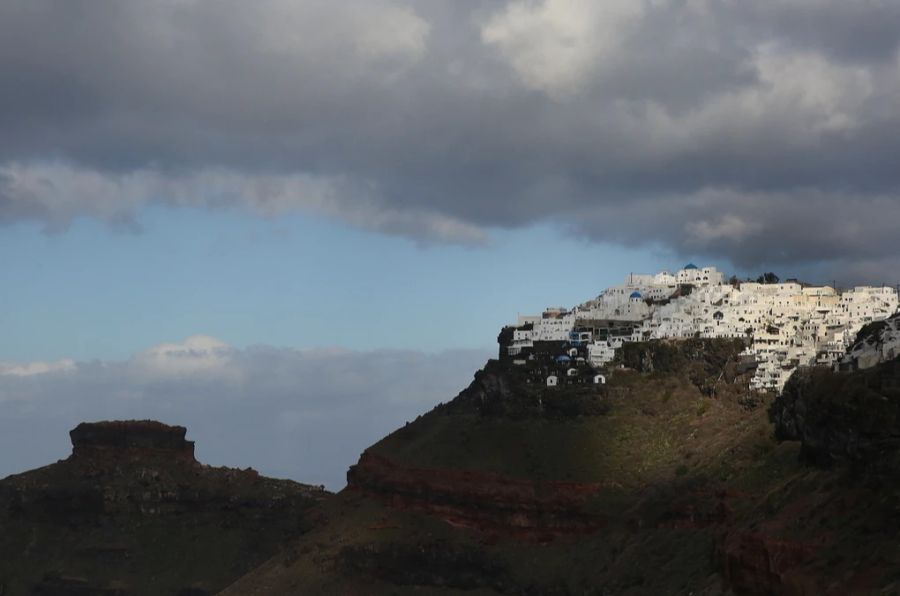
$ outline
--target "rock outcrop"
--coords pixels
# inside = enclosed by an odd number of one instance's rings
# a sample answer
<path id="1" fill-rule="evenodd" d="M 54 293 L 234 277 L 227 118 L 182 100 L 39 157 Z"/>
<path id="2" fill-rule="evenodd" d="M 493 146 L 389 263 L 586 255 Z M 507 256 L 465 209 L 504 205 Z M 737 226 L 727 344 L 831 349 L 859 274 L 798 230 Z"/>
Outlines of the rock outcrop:
<path id="1" fill-rule="evenodd" d="M 262 477 L 257 471 L 210 467 L 195 461 L 193 442 L 185 439 L 186 428 L 152 421 L 117 421 L 81 424 L 70 432 L 73 446 L 72 456 L 55 464 L 0 480 L 0 594 L 104 595 L 129 596 L 171 594 L 213 594 L 318 523 L 314 508 L 331 496 L 319 487 Z"/>
<path id="2" fill-rule="evenodd" d="M 585 383 L 569 386 L 564 389 L 566 399 L 547 399 L 544 380 L 549 372 L 545 366 L 533 363 L 523 366 L 516 366 L 504 361 L 490 360 L 483 369 L 477 372 L 471 384 L 451 402 L 442 407 L 448 412 L 457 413 L 473 412 L 482 416 L 502 419 L 507 418 L 569 419 L 579 416 L 594 416 L 603 415 L 609 410 L 602 398 L 606 391 L 604 386 Z"/>
<path id="3" fill-rule="evenodd" d="M 838 461 L 867 462 L 886 452 L 896 452 L 900 446 L 900 359 L 895 359 L 864 370 L 849 372 L 838 372 L 819 368 L 801 369 L 795 373 L 773 405 L 770 412 L 777 437 L 782 440 L 797 440 L 801 442 L 804 455 L 814 462 L 825 465 Z"/>
<path id="4" fill-rule="evenodd" d="M 84 459 L 93 459 L 105 457 L 122 457 L 145 458 L 158 457 L 187 462 L 196 463 L 194 452 L 194 442 L 185 440 L 186 428 L 181 426 L 171 426 L 149 420 L 141 421 L 109 421 L 90 423 L 82 423 L 70 432 L 74 457 Z"/>
<path id="5" fill-rule="evenodd" d="M 736 357 L 746 346 L 746 342 L 741 339 L 728 340 L 695 338 L 675 340 L 657 340 L 627 343 L 623 345 L 617 357 L 617 362 L 628 368 L 644 373 L 700 373 L 706 376 L 717 376 L 727 372 L 730 364 L 732 369 L 738 365 Z"/>

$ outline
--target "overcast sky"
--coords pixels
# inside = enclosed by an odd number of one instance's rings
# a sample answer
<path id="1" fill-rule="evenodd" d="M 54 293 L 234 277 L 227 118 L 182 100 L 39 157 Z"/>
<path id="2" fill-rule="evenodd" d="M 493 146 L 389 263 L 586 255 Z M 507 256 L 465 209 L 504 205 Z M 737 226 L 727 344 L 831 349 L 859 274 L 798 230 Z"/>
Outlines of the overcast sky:
<path id="1" fill-rule="evenodd" d="M 346 469 L 365 447 L 442 401 L 449 401 L 469 380 L 490 354 L 477 350 L 446 351 L 433 354 L 394 350 L 353 351 L 337 349 L 305 350 L 256 346 L 240 350 L 209 336 L 193 336 L 182 342 L 156 345 L 121 361 L 76 362 L 69 360 L 22 365 L 0 364 L 0 477 L 51 463 L 68 456 L 71 450 L 68 432 L 83 420 L 124 419 L 152 419 L 188 427 L 188 438 L 196 442 L 196 457 L 205 464 L 255 468 L 266 475 L 289 478 L 338 490 L 344 486 Z"/>
<path id="2" fill-rule="evenodd" d="M 498 326 L 523 311 L 584 300 L 628 272 L 678 267 L 692 259 L 744 275 L 770 270 L 815 281 L 900 282 L 900 53 L 900 4 L 894 0 L 342 0 L 0 0 L 0 359 L 7 370 L 36 370 L 67 358 L 77 363 L 74 371 L 29 374 L 76 375 L 65 399 L 87 404 L 84 362 L 126 363 L 149 348 L 200 334 L 219 338 L 239 354 L 261 344 L 275 350 L 344 348 L 358 356 L 405 349 L 427 360 L 443 350 L 490 350 Z M 132 377 L 118 374 L 107 381 L 124 392 Z M 46 391 L 68 392 L 55 376 Z M 447 385 L 466 384 L 468 371 Z"/>

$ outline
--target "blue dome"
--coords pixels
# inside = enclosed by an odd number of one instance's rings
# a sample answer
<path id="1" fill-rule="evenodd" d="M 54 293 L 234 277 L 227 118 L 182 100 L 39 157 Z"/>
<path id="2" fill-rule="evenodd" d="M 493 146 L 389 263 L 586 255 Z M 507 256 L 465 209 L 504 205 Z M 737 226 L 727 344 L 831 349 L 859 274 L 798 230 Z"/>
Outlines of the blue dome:
<path id="1" fill-rule="evenodd" d="M 684 268 L 686 270 L 694 270 L 698 269 L 698 267 L 692 263 L 688 263 Z"/>
<path id="2" fill-rule="evenodd" d="M 640 299 L 642 298 L 642 294 L 638 291 L 634 291 L 630 296 L 630 298 L 635 298 Z"/>

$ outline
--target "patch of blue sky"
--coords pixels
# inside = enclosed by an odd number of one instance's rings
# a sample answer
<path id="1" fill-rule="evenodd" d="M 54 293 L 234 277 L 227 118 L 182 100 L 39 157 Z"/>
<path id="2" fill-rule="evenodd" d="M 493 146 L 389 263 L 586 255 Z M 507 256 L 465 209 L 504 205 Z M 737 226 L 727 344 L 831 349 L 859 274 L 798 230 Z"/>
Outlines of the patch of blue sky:
<path id="1" fill-rule="evenodd" d="M 150 346 L 199 334 L 212 335 L 238 347 L 260 344 L 306 348 L 332 346 L 358 350 L 391 349 L 433 350 L 493 347 L 500 326 L 514 321 L 517 313 L 537 313 L 548 305 L 571 306 L 622 280 L 630 272 L 652 272 L 681 265 L 655 248 L 637 249 L 580 241 L 549 225 L 512 230 L 491 230 L 492 243 L 486 247 L 436 245 L 422 246 L 408 240 L 353 228 L 331 220 L 299 215 L 266 220 L 232 210 L 217 211 L 152 207 L 141 212 L 139 234 L 117 229 L 91 219 L 78 219 L 66 232 L 43 235 L 38 226 L 24 223 L 0 228 L 0 360 L 121 359 Z"/>

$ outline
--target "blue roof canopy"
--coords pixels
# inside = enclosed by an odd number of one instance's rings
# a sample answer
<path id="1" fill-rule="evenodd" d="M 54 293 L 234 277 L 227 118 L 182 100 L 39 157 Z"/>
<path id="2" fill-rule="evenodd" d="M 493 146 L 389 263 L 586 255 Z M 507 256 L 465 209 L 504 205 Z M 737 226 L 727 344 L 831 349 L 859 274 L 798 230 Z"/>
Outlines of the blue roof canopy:
<path id="1" fill-rule="evenodd" d="M 698 267 L 692 263 L 688 263 L 684 268 L 686 270 L 694 270 L 698 269 Z"/>
<path id="2" fill-rule="evenodd" d="M 642 298 L 642 294 L 638 291 L 634 291 L 630 296 L 630 298 Z"/>

